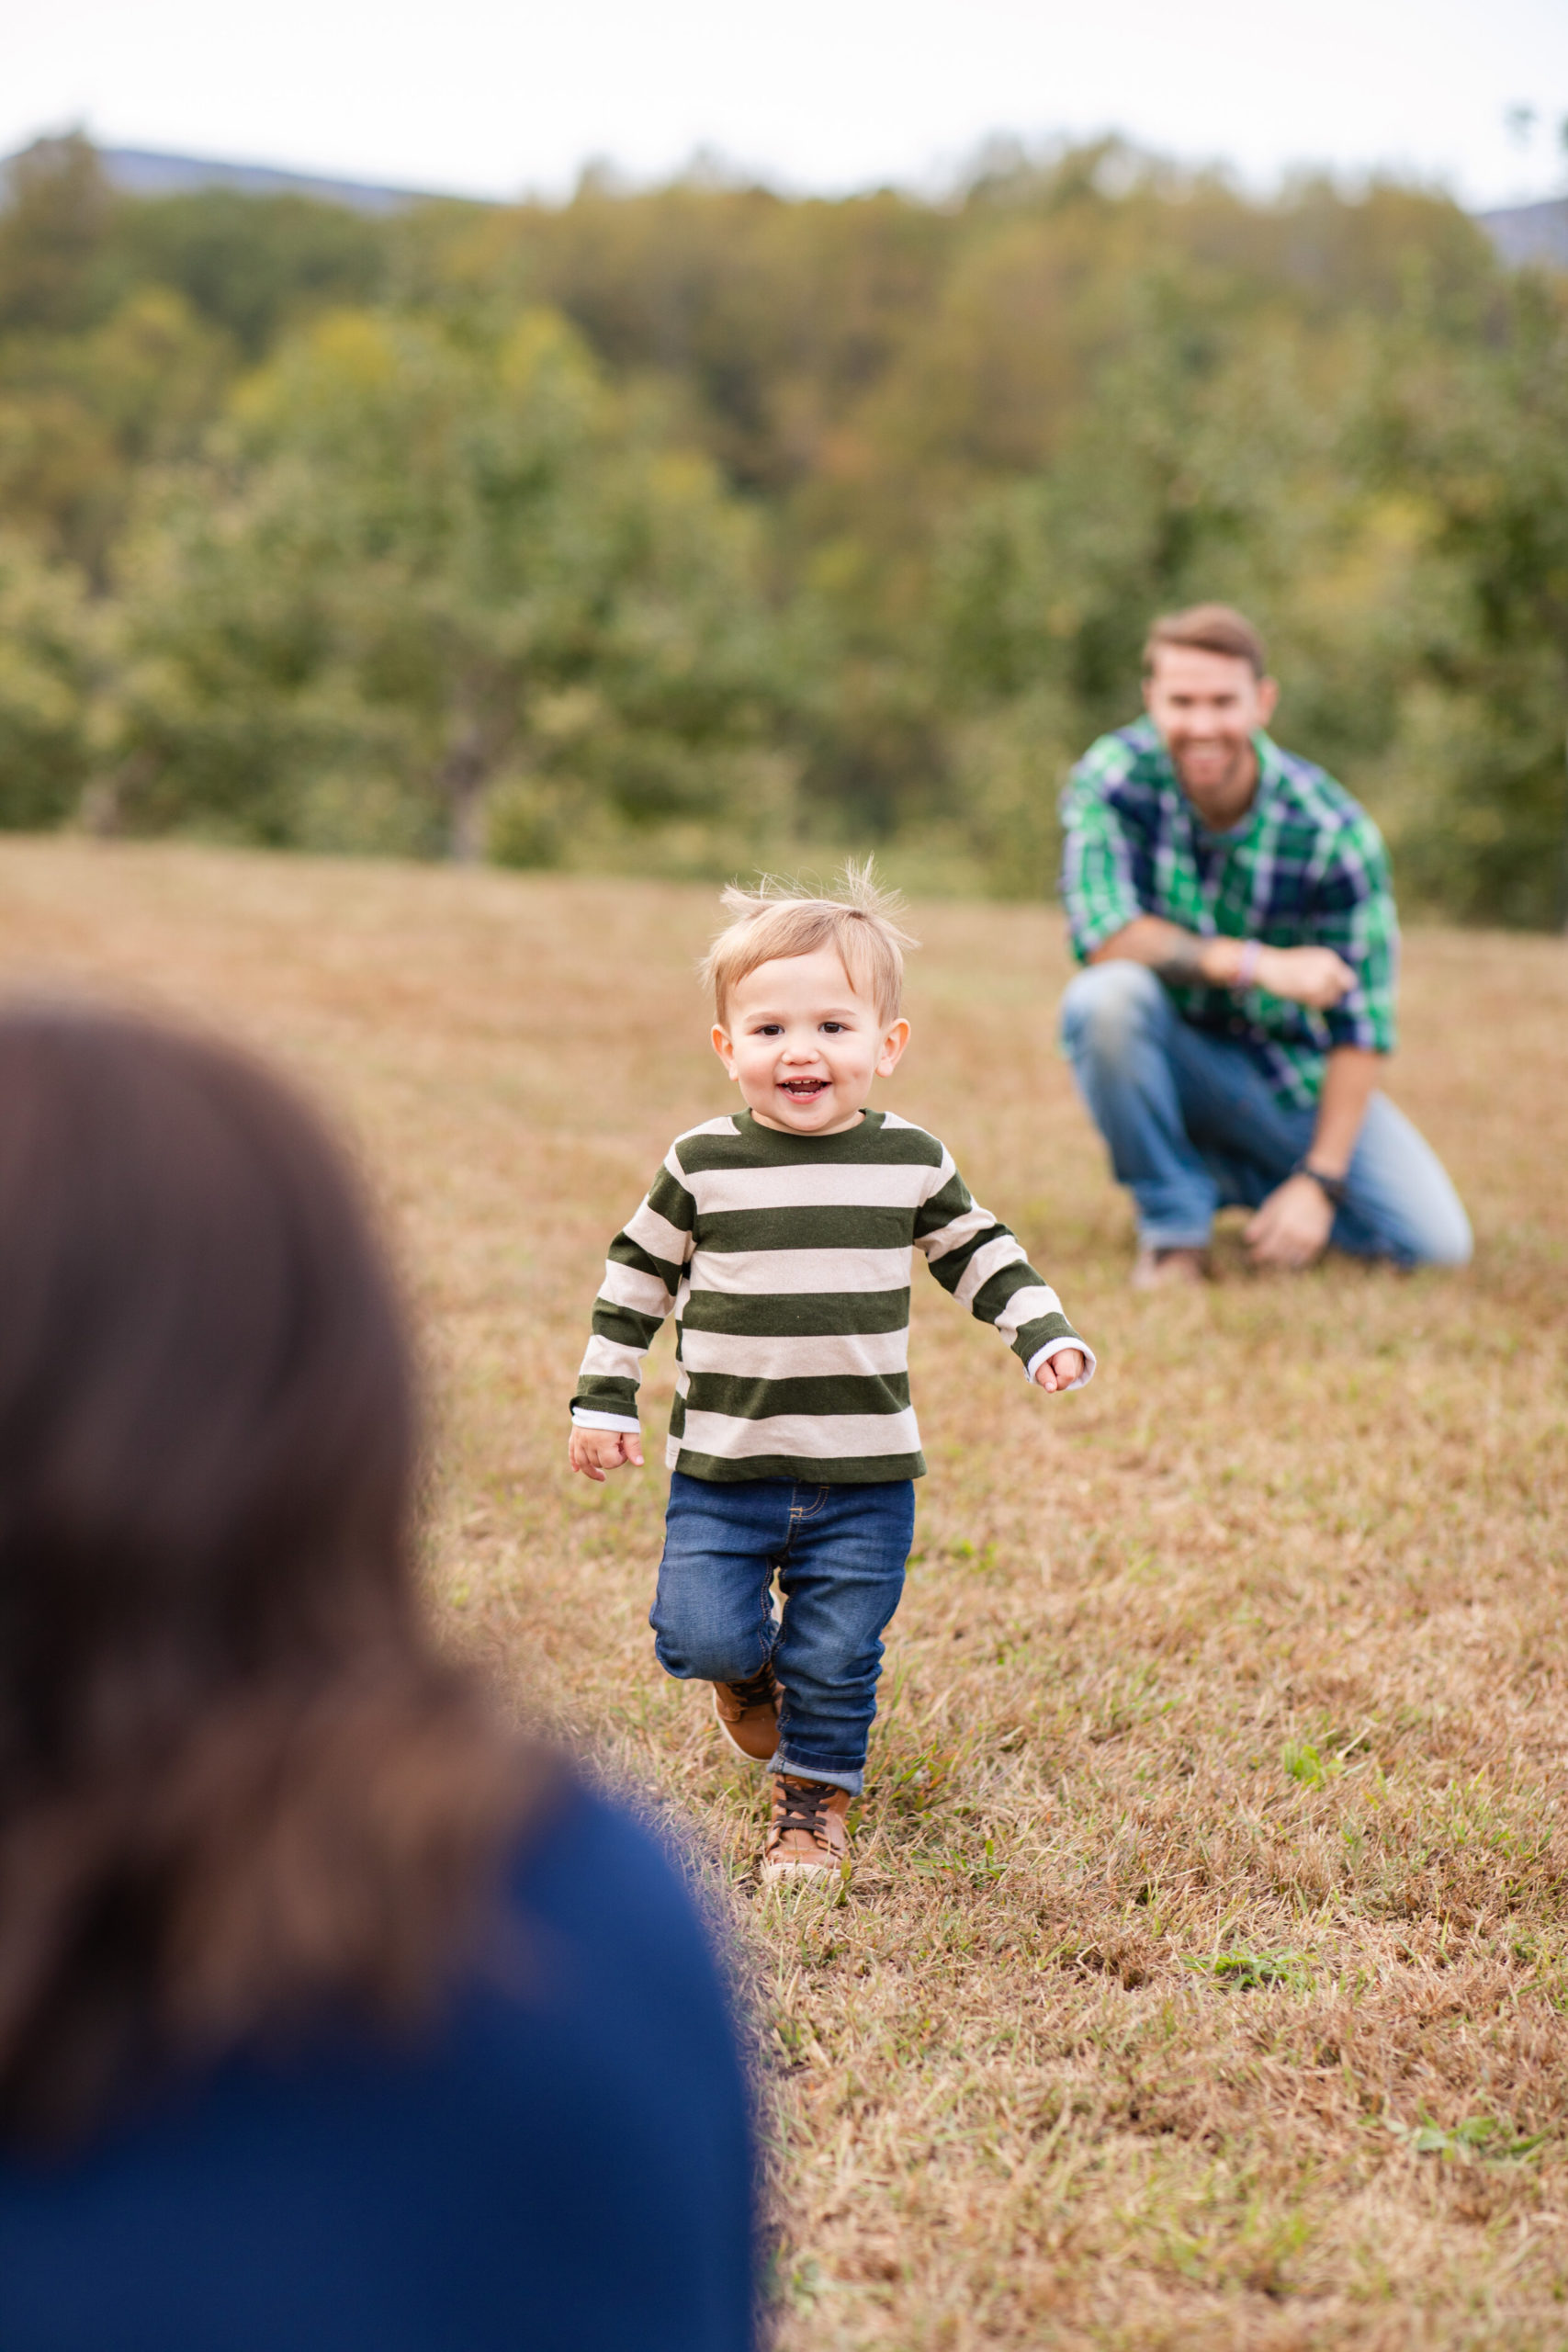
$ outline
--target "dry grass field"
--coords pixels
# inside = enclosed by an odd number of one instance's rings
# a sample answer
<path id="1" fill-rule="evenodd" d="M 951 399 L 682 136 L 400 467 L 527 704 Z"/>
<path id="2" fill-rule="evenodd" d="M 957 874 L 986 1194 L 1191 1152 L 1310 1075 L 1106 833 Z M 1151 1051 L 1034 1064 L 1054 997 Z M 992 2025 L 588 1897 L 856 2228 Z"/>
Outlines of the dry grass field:
<path id="1" fill-rule="evenodd" d="M 920 907 L 910 1056 L 883 1098 L 947 1137 L 980 1197 L 1016 1226 L 1103 1357 L 1086 1394 L 1048 1401 L 931 1283 L 917 1290 L 914 1375 L 930 1457 L 908 1600 L 894 1627 L 852 1888 L 828 1898 L 757 1893 L 760 1790 L 720 1754 L 701 1693 L 660 1676 L 643 1623 L 660 1534 L 658 1470 L 593 1491 L 564 1474 L 565 1406 L 604 1249 L 677 1130 L 727 1101 L 690 973 L 714 911 L 705 891 L 28 841 L 0 850 L 0 951 L 7 980 L 103 990 L 238 1030 L 302 1076 L 358 1139 L 423 1314 L 440 1419 L 431 1572 L 453 1629 L 611 1771 L 686 1826 L 753 1989 L 774 2160 L 779 2333 L 786 2352 L 983 2347 L 1538 2347 L 1568 2346 L 1568 1679 L 1565 1653 L 1568 948 L 1554 941 L 1422 933 L 1410 943 L 1397 1094 L 1448 1158 L 1474 1216 L 1480 1253 L 1468 1276 L 1408 1278 L 1335 1262 L 1295 1283 L 1250 1278 L 1232 1240 L 1206 1293 L 1136 1299 L 1124 1289 L 1130 1226 L 1052 1042 L 1065 956 L 1055 917 L 995 905 Z M 656 1417 L 671 1391 L 666 1344 L 651 1379 Z"/>

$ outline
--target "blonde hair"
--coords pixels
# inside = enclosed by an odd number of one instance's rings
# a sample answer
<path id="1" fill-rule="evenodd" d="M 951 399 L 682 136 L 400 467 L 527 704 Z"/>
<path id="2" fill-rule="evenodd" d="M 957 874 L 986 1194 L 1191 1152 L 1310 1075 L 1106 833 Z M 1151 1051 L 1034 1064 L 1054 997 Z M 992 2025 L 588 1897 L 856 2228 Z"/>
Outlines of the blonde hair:
<path id="1" fill-rule="evenodd" d="M 884 889 L 876 881 L 872 859 L 845 863 L 830 895 L 811 894 L 799 886 L 764 874 L 750 891 L 732 884 L 722 892 L 721 902 L 731 920 L 713 942 L 700 970 L 705 986 L 712 988 L 717 1019 L 724 1022 L 734 989 L 753 970 L 772 960 L 809 955 L 827 944 L 836 948 L 853 989 L 874 1001 L 880 1020 L 889 1024 L 898 1017 L 903 977 L 903 950 L 919 944 L 897 923 L 904 906 L 900 894 Z"/>

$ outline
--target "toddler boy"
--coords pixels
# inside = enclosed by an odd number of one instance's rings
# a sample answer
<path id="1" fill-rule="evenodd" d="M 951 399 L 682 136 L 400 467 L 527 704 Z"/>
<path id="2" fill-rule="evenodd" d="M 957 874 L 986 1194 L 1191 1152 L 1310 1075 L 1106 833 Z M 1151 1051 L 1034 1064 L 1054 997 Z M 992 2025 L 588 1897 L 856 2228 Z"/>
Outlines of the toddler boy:
<path id="1" fill-rule="evenodd" d="M 775 1776 L 764 1879 L 838 1871 L 848 1859 L 848 1806 L 861 1787 L 886 1629 L 900 1597 L 914 1524 L 913 1480 L 925 1470 L 906 1373 L 911 1247 L 960 1303 L 1001 1330 L 1032 1382 L 1050 1392 L 1083 1385 L 1095 1361 L 1012 1234 L 973 1201 L 942 1144 L 902 1117 L 866 1108 L 874 1077 L 892 1074 L 910 1033 L 899 1012 L 905 935 L 868 869 L 849 866 L 837 897 L 727 890 L 730 917 L 703 967 L 716 1001 L 712 1043 L 739 1091 L 743 1107 L 679 1136 L 646 1199 L 612 1247 L 572 1408 L 571 1467 L 598 1481 L 620 1464 L 643 1464 L 636 1399 L 642 1357 L 671 1307 L 678 1320 L 677 1385 L 666 1456 L 672 1475 L 655 1608 L 656 1657 L 672 1677 L 711 1680 L 718 1723 L 733 1746 Z"/>

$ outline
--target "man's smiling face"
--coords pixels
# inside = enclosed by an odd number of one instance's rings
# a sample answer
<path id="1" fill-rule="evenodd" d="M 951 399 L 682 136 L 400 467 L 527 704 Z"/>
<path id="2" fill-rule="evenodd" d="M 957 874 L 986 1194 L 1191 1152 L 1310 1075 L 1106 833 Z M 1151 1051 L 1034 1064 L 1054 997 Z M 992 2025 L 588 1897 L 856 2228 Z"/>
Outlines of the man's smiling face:
<path id="1" fill-rule="evenodd" d="M 890 1075 L 908 1038 L 907 1021 L 884 1022 L 874 1003 L 854 988 L 836 950 L 829 946 L 801 956 L 777 958 L 758 967 L 735 986 L 712 1041 L 751 1112 L 761 1124 L 782 1131 L 814 1136 L 839 1133 L 858 1123 L 875 1075 Z"/>
<path id="2" fill-rule="evenodd" d="M 1257 774 L 1251 738 L 1271 718 L 1278 695 L 1273 680 L 1257 677 L 1247 659 L 1187 646 L 1157 645 L 1152 672 L 1145 685 L 1145 704 L 1164 741 L 1184 792 L 1206 820 L 1224 825 L 1237 820 L 1249 803 Z"/>

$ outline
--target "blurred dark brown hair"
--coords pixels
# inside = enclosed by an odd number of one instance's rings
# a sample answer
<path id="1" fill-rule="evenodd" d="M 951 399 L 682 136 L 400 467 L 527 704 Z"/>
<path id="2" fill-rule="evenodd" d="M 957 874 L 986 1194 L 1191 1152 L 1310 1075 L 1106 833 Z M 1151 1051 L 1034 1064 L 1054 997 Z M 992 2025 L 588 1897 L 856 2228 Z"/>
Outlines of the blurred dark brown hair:
<path id="1" fill-rule="evenodd" d="M 1145 678 L 1152 675 L 1157 652 L 1163 647 L 1179 647 L 1199 650 L 1246 661 L 1259 680 L 1267 674 L 1267 659 L 1263 639 L 1256 628 L 1241 612 L 1223 604 L 1206 603 L 1159 617 L 1152 625 L 1144 649 L 1143 668 Z"/>
<path id="2" fill-rule="evenodd" d="M 423 1621 L 410 1555 L 417 1423 L 409 1349 L 393 1285 L 350 1176 L 312 1115 L 264 1069 L 210 1042 L 102 1012 L 28 1007 L 0 1013 L 0 2132 L 50 2136 L 82 2128 L 140 2071 L 191 2062 L 333 2008 L 393 2022 L 426 2008 L 477 1925 L 512 1830 L 536 1798 L 541 1770 L 498 1729 L 468 1679 L 437 1657 Z"/>

